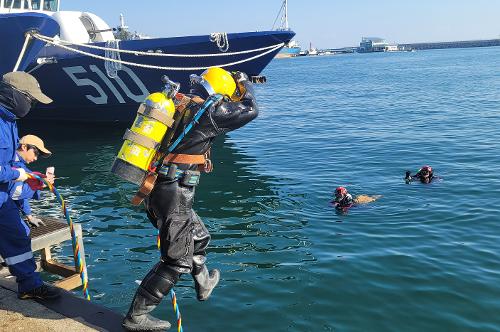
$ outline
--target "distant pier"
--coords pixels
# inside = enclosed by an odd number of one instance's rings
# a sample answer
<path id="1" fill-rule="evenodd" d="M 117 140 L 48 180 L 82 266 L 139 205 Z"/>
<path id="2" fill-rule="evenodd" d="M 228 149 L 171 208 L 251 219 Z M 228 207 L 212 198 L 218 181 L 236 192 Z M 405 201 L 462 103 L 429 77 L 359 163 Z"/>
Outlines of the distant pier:
<path id="1" fill-rule="evenodd" d="M 488 40 L 478 40 L 462 41 L 440 42 L 431 42 L 417 43 L 399 44 L 400 47 L 404 47 L 406 49 L 426 50 L 427 49 L 436 49 L 459 48 L 484 47 L 500 46 L 500 39 L 490 39 Z"/>

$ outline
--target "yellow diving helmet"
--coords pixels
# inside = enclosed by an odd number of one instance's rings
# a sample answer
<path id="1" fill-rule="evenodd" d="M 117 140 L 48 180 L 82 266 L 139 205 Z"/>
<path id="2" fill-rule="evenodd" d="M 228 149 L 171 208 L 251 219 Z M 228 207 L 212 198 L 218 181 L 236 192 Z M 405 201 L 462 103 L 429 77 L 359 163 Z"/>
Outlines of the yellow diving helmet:
<path id="1" fill-rule="evenodd" d="M 149 95 L 139 107 L 135 120 L 131 128 L 127 130 L 123 138 L 124 142 L 116 158 L 112 168 L 112 172 L 124 179 L 136 184 L 140 185 L 148 172 L 153 159 L 161 145 L 166 133 L 172 131 L 172 127 L 175 121 L 176 110 L 172 99 L 164 93 L 158 92 Z"/>
<path id="2" fill-rule="evenodd" d="M 230 98 L 233 96 L 236 90 L 236 84 L 234 79 L 231 74 L 227 71 L 219 67 L 210 67 L 204 71 L 201 75 L 201 79 L 199 82 L 205 89 L 209 95 L 220 94 L 224 95 Z"/>

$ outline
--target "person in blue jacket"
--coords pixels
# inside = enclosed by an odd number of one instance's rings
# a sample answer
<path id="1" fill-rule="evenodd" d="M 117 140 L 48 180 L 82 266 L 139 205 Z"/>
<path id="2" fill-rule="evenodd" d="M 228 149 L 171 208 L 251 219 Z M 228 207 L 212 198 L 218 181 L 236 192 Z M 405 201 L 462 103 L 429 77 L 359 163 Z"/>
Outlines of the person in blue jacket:
<path id="1" fill-rule="evenodd" d="M 38 181 L 28 180 L 24 183 L 20 182 L 13 182 L 11 185 L 9 190 L 10 196 L 14 201 L 23 215 L 31 227 L 38 227 L 44 225 L 43 221 L 37 217 L 33 216 L 30 205 L 29 200 L 34 199 L 39 200 L 41 196 L 40 190 L 46 187 Z M 29 164 L 37 160 L 39 156 L 46 158 L 50 156 L 51 152 L 45 148 L 44 142 L 38 137 L 34 135 L 25 135 L 20 139 L 13 166 L 17 168 L 22 168 L 27 172 L 31 173 L 32 171 L 26 166 Z M 49 182 L 53 184 L 54 182 L 54 174 L 49 174 L 43 175 L 38 173 L 39 176 L 46 177 Z"/>
<path id="2" fill-rule="evenodd" d="M 36 266 L 31 247 L 30 230 L 22 220 L 17 206 L 9 195 L 9 186 L 11 182 L 25 182 L 28 178 L 27 172 L 22 168 L 12 167 L 19 141 L 16 119 L 26 116 L 37 101 L 47 104 L 53 100 L 43 94 L 37 81 L 33 76 L 23 72 L 11 72 L 4 75 L 0 84 L 0 254 L 7 265 L 12 275 L 16 277 L 16 281 L 18 285 L 18 298 L 23 299 L 53 299 L 60 296 L 60 289 L 43 283 L 39 275 L 36 271 Z"/>

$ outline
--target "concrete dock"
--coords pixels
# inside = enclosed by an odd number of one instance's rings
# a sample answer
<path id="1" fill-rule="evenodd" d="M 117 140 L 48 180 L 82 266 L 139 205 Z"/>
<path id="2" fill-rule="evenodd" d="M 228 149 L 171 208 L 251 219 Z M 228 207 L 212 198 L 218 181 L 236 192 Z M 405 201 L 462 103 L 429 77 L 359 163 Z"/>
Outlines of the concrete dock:
<path id="1" fill-rule="evenodd" d="M 97 330 L 87 326 L 76 320 L 61 315 L 34 301 L 22 301 L 18 300 L 15 292 L 2 287 L 0 287 L 0 331 L 20 331 L 59 332 L 76 331 L 80 332 L 95 331 Z"/>
<path id="2" fill-rule="evenodd" d="M 0 331 L 4 332 L 21 331 L 65 332 L 72 331 L 78 332 L 97 331 L 122 331 L 121 322 L 123 316 L 108 309 L 78 297 L 67 291 L 63 290 L 61 298 L 53 301 L 18 300 L 16 292 L 17 286 L 14 278 L 10 276 L 7 269 L 4 268 L 0 270 Z"/>
<path id="3" fill-rule="evenodd" d="M 75 295 L 80 290 L 71 291 L 81 286 L 81 279 L 73 266 L 68 266 L 60 263 L 51 257 L 51 247 L 62 242 L 71 239 L 68 226 L 63 222 L 57 219 L 45 218 L 44 221 L 46 225 L 32 230 L 31 234 L 32 240 L 32 250 L 41 252 L 37 262 L 38 268 L 61 277 L 54 284 L 62 289 L 62 298 L 52 301 L 18 300 L 17 295 L 17 284 L 6 267 L 0 264 L 0 332 L 6 331 L 59 331 L 63 332 L 74 331 L 123 331 L 121 324 L 123 316 L 108 309 L 95 304 Z M 80 225 L 75 224 L 75 228 L 80 246 L 80 252 L 84 257 L 84 250 Z M 0 263 L 4 261 L 0 256 Z"/>

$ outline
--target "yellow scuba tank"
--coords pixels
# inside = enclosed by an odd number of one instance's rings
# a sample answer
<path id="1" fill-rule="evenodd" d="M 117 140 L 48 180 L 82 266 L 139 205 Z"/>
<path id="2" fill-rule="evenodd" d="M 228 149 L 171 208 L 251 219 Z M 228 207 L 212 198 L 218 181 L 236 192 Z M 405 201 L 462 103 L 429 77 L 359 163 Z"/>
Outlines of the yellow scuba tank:
<path id="1" fill-rule="evenodd" d="M 151 164 L 155 161 L 155 157 L 165 138 L 172 137 L 174 124 L 179 118 L 172 98 L 177 92 L 179 88 L 179 84 L 170 81 L 164 76 L 165 90 L 162 92 L 151 93 L 138 108 L 137 115 L 131 128 L 127 130 L 123 137 L 124 141 L 112 167 L 111 172 L 124 179 L 140 186 L 149 172 Z"/>

